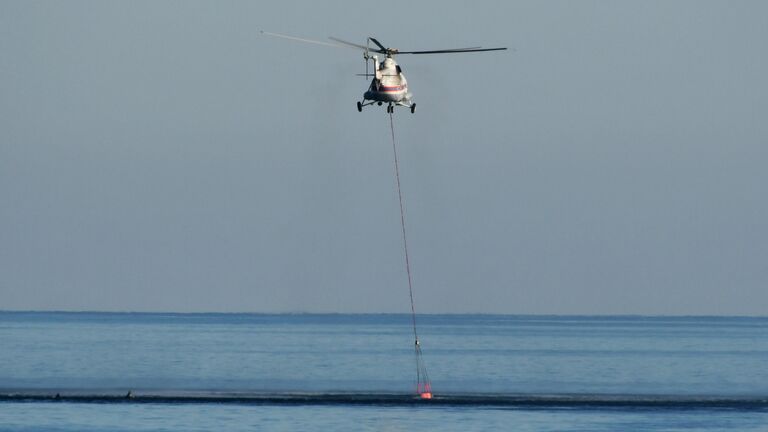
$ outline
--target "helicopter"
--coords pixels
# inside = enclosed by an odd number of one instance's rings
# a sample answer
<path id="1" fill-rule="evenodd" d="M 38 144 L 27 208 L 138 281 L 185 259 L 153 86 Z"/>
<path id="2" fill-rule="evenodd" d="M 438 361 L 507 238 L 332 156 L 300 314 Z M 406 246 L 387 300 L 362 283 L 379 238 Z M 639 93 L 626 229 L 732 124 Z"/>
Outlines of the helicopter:
<path id="1" fill-rule="evenodd" d="M 357 109 L 360 113 L 365 106 L 387 104 L 387 113 L 393 113 L 395 106 L 402 106 L 410 109 L 411 113 L 415 112 L 416 105 L 413 101 L 413 96 L 408 87 L 407 81 L 400 66 L 394 59 L 395 55 L 406 54 L 445 54 L 507 50 L 507 47 L 492 48 L 472 47 L 448 49 L 413 51 L 402 51 L 398 49 L 386 47 L 374 37 L 368 37 L 365 45 L 350 42 L 334 37 L 329 37 L 334 43 L 325 42 L 268 32 L 262 30 L 261 34 L 297 41 L 335 47 L 346 47 L 363 50 L 363 55 L 366 65 L 366 73 L 357 75 L 372 78 L 369 88 L 363 95 L 363 100 L 357 102 Z M 385 54 L 382 62 L 376 54 Z M 373 67 L 373 73 L 368 72 L 370 62 Z"/>

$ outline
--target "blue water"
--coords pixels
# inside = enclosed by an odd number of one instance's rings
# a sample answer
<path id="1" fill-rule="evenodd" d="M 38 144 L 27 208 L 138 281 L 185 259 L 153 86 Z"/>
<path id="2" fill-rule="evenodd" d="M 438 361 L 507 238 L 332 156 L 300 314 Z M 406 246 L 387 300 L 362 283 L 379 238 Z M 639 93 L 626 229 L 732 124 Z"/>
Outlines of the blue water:
<path id="1" fill-rule="evenodd" d="M 0 393 L 35 391 L 43 393 L 180 392 L 411 392 L 416 378 L 409 316 L 400 315 L 133 314 L 0 312 Z M 656 317 L 594 317 L 442 315 L 419 317 L 420 340 L 436 394 L 481 393 L 527 395 L 625 395 L 768 398 L 768 318 Z M 321 405 L 314 406 L 158 403 L 93 404 L 68 402 L 0 401 L 0 430 L 38 431 L 165 430 L 410 430 L 425 426 L 442 430 L 510 429 L 522 431 L 565 430 L 768 430 L 768 409 L 607 408 L 547 407 Z"/>

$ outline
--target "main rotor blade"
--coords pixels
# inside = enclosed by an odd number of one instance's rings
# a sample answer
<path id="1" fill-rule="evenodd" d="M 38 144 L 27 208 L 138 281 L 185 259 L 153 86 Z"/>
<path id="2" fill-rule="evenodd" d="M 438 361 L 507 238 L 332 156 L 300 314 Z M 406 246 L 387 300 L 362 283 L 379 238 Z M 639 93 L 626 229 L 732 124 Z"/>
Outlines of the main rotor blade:
<path id="1" fill-rule="evenodd" d="M 416 51 L 399 51 L 395 54 L 433 54 L 454 53 L 475 52 L 494 51 L 507 50 L 507 47 L 495 48 L 478 48 L 473 47 L 473 48 L 446 49 L 440 50 Z"/>
<path id="2" fill-rule="evenodd" d="M 385 53 L 389 50 L 385 47 L 378 41 L 374 38 L 373 37 L 369 37 L 369 39 L 373 42 Z"/>
<path id="3" fill-rule="evenodd" d="M 363 45 L 357 44 L 350 42 L 334 37 L 331 36 L 328 38 L 336 42 L 337 42 L 353 47 L 359 48 L 363 50 L 367 50 L 369 48 Z"/>
<path id="4" fill-rule="evenodd" d="M 292 36 L 281 34 L 269 32 L 261 30 L 261 34 L 295 41 L 320 45 L 333 47 L 340 48 L 344 47 L 344 46 L 327 42 L 308 39 Z"/>

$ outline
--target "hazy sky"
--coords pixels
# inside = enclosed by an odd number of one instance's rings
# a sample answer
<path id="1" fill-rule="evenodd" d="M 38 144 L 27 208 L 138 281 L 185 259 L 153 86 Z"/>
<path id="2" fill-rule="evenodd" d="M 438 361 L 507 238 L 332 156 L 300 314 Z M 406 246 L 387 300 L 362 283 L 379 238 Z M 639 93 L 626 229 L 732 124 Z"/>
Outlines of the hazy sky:
<path id="1" fill-rule="evenodd" d="M 387 115 L 383 108 L 355 111 L 366 85 L 362 55 L 354 50 L 316 46 L 260 36 L 259 29 L 322 40 L 331 35 L 362 43 L 371 35 L 389 46 L 413 50 L 476 46 L 510 46 L 515 52 L 398 57 L 419 106 L 415 115 L 399 109 L 395 116 L 418 312 L 457 312 L 584 314 L 768 314 L 768 49 L 768 1 L 672 1 L 380 2 L 0 1 L 0 310 L 405 312 L 409 310 Z"/>

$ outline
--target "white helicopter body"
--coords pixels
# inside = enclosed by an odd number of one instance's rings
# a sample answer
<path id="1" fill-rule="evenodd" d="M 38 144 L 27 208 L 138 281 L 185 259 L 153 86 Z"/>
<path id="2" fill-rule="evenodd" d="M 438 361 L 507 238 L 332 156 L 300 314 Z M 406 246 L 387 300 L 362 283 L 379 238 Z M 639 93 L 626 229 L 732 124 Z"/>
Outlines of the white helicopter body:
<path id="1" fill-rule="evenodd" d="M 364 94 L 363 101 L 358 103 L 358 110 L 361 111 L 363 106 L 371 105 L 375 103 L 379 105 L 386 103 L 388 104 L 388 112 L 392 112 L 394 105 L 409 107 L 413 113 L 416 104 L 412 102 L 412 95 L 408 90 L 408 84 L 400 66 L 389 56 L 385 58 L 383 62 L 379 62 L 378 57 L 374 55 L 372 58 L 374 66 L 374 75 L 369 88 Z"/>

